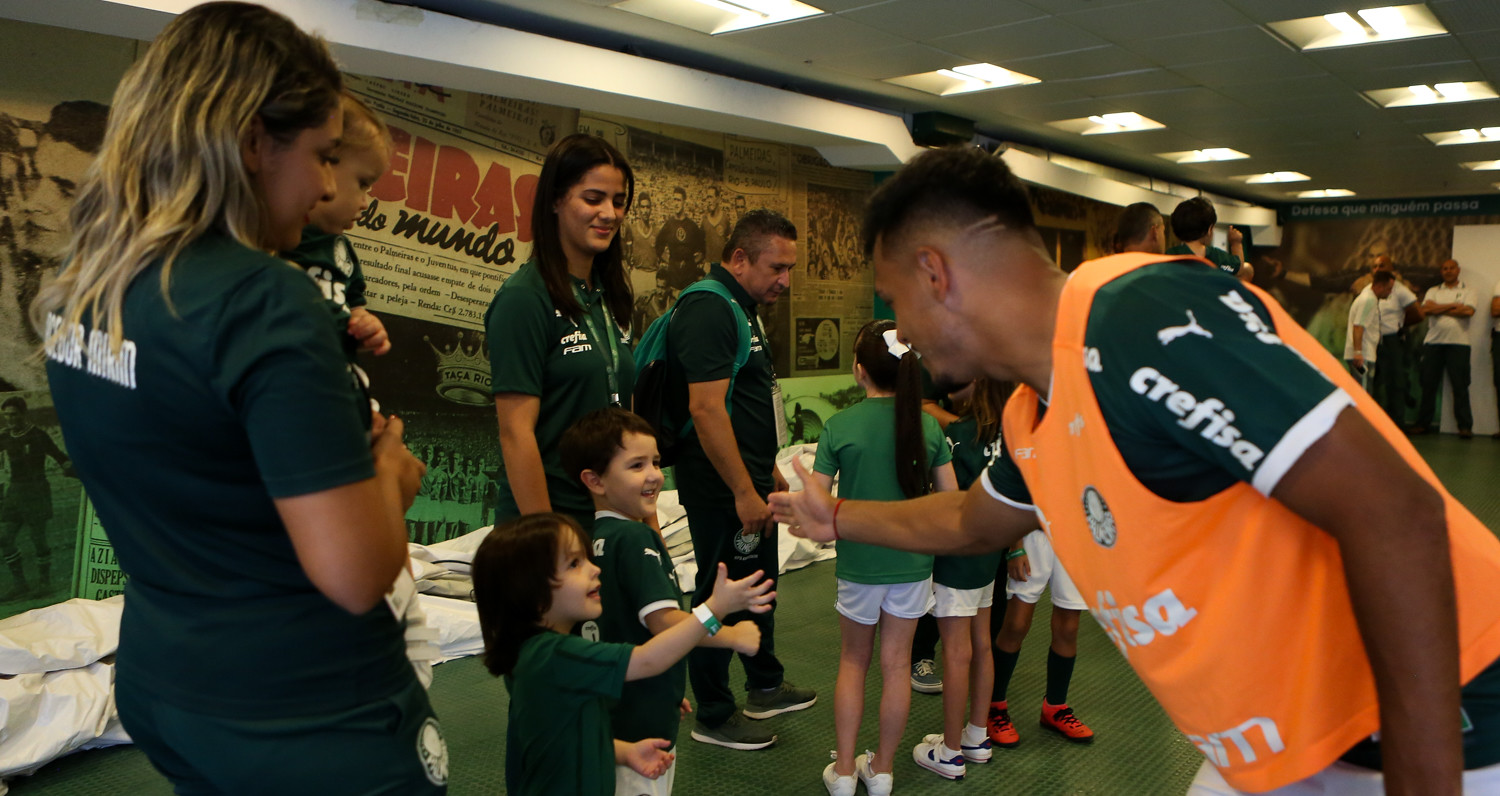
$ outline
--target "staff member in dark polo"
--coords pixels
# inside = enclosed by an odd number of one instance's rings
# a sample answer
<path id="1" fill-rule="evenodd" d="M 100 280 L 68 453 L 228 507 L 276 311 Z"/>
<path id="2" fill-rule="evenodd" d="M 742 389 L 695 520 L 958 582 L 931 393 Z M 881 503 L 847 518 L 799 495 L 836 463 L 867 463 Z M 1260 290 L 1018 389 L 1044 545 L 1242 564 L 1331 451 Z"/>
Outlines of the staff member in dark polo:
<path id="1" fill-rule="evenodd" d="M 756 210 L 742 217 L 729 235 L 721 264 L 714 264 L 705 278 L 726 284 L 749 321 L 750 354 L 738 372 L 734 372 L 741 332 L 739 316 L 724 299 L 707 291 L 686 294 L 678 304 L 670 326 L 667 354 L 672 381 L 668 396 L 668 410 L 672 417 L 691 417 L 693 423 L 683 441 L 675 470 L 680 499 L 688 517 L 698 568 L 694 606 L 704 603 L 711 594 L 718 562 L 726 562 L 732 577 L 744 577 L 759 569 L 771 575 L 778 571 L 777 531 L 764 498 L 785 483 L 775 466 L 776 451 L 786 442 L 786 424 L 768 346 L 757 312 L 758 305 L 772 304 L 790 285 L 790 271 L 797 261 L 797 229 L 787 218 L 768 210 Z M 699 703 L 693 739 L 734 749 L 759 749 L 773 744 L 776 736 L 743 720 L 729 686 L 730 650 L 697 648 L 689 656 L 689 676 Z M 728 617 L 725 621 L 753 620 L 760 626 L 762 641 L 758 655 L 742 656 L 748 693 L 744 715 L 757 720 L 812 706 L 816 693 L 784 682 L 782 665 L 774 654 L 774 611 Z"/>
<path id="2" fill-rule="evenodd" d="M 633 297 L 624 269 L 619 229 L 633 197 L 633 172 L 623 156 L 607 142 L 584 133 L 562 138 L 547 155 L 537 186 L 532 211 L 533 256 L 498 290 L 485 318 L 502 458 L 495 518 L 497 523 L 525 514 L 555 511 L 573 516 L 587 530 L 595 516 L 592 499 L 579 480 L 566 476 L 557 447 L 564 430 L 589 411 L 629 402 L 636 375 L 628 337 Z"/>

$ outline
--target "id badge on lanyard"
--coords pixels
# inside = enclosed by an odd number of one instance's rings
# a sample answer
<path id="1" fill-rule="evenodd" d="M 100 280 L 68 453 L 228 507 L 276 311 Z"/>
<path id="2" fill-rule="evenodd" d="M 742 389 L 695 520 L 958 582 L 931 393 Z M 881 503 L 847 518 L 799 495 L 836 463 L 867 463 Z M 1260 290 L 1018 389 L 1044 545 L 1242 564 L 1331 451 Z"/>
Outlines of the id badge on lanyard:
<path id="1" fill-rule="evenodd" d="M 781 387 L 775 373 L 769 346 L 769 341 L 762 325 L 758 314 L 755 314 L 755 321 L 771 373 L 772 389 L 771 395 L 773 414 L 773 422 L 775 429 L 778 450 L 785 448 L 789 443 L 790 437 Z"/>
<path id="2" fill-rule="evenodd" d="M 619 363 L 618 341 L 616 335 L 612 334 L 601 335 L 595 325 L 590 307 L 587 299 L 575 282 L 574 286 L 575 296 L 581 305 L 583 318 L 590 340 L 596 342 L 603 341 L 607 342 L 608 354 L 601 348 L 599 353 L 604 356 L 610 406 L 622 407 L 618 375 Z"/>

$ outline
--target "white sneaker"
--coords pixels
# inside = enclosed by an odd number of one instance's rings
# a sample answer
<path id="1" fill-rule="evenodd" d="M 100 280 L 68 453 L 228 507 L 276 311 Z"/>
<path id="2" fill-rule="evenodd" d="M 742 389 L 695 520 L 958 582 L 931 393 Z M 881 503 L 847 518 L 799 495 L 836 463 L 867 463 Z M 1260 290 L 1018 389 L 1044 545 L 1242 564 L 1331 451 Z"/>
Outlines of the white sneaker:
<path id="1" fill-rule="evenodd" d="M 861 755 L 856 758 L 856 774 L 859 780 L 864 783 L 868 796 L 890 796 L 893 788 L 893 774 L 888 772 L 884 773 L 876 773 L 870 768 L 869 759 L 873 754 L 867 751 L 866 754 Z"/>
<path id="2" fill-rule="evenodd" d="M 841 776 L 835 772 L 835 763 L 830 763 L 824 770 L 822 775 L 823 783 L 830 796 L 855 796 L 858 781 L 855 775 Z"/>
<path id="3" fill-rule="evenodd" d="M 924 737 L 924 742 L 913 748 L 913 759 L 918 765 L 951 780 L 962 780 L 966 772 L 964 754 L 947 748 L 942 734 L 931 734 Z"/>

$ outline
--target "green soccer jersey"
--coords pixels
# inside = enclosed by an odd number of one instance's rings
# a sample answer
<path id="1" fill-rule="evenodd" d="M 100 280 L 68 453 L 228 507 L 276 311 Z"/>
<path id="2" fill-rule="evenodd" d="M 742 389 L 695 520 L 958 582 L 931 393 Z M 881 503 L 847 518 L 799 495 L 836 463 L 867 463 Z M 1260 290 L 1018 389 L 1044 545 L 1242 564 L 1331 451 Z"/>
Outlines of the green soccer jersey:
<path id="1" fill-rule="evenodd" d="M 628 329 L 619 328 L 608 314 L 602 289 L 588 287 L 583 280 L 572 279 L 575 295 L 582 297 L 585 311 L 575 323 L 553 306 L 536 260 L 528 261 L 500 287 L 485 318 L 491 367 L 492 392 L 538 396 L 542 402 L 535 429 L 552 508 L 586 520 L 593 515 L 592 499 L 579 480 L 564 473 L 558 445 L 564 431 L 585 414 L 629 399 L 634 389 L 635 371 Z M 520 515 L 502 461 L 499 468 L 496 522 L 502 522 Z"/>
<path id="2" fill-rule="evenodd" d="M 106 334 L 81 324 L 69 330 L 55 314 L 48 326 L 63 333 L 47 346 L 49 382 L 68 450 L 128 578 L 117 672 L 172 705 L 199 712 L 243 717 L 294 716 L 342 709 L 394 693 L 414 677 L 404 653 L 403 629 L 384 602 L 362 615 L 352 616 L 319 592 L 303 570 L 273 500 L 324 491 L 374 477 L 373 461 L 360 419 L 369 415 L 349 382 L 345 361 L 321 294 L 301 270 L 212 232 L 186 247 L 171 272 L 170 303 L 161 295 L 161 264 L 148 267 L 133 280 L 124 298 L 124 345 L 112 353 Z"/>
<path id="3" fill-rule="evenodd" d="M 523 642 L 514 672 L 504 678 L 510 697 L 506 734 L 506 791 L 513 796 L 611 796 L 614 792 L 615 763 L 607 701 L 620 698 L 634 645 L 589 641 L 577 636 L 543 631 Z"/>
<path id="4" fill-rule="evenodd" d="M 1241 260 L 1225 250 L 1212 246 L 1205 246 L 1204 258 L 1215 265 L 1221 270 L 1232 275 L 1238 275 L 1242 266 Z M 1166 250 L 1165 255 L 1180 255 L 1195 256 L 1187 244 L 1179 244 Z"/>
<path id="5" fill-rule="evenodd" d="M 734 377 L 730 402 L 730 418 L 740 456 L 757 490 L 763 497 L 771 492 L 777 443 L 773 397 L 775 382 L 770 350 L 758 320 L 756 303 L 732 275 L 716 262 L 707 277 L 726 284 L 747 314 L 751 338 L 749 358 Z M 689 293 L 679 301 L 669 329 L 667 356 L 671 365 L 667 403 L 669 416 L 685 420 L 689 415 L 687 407 L 688 384 L 730 379 L 739 345 L 739 331 L 734 311 L 721 297 L 705 292 Z M 734 496 L 702 448 L 695 424 L 681 441 L 679 459 L 673 470 L 683 505 L 734 505 Z"/>
<path id="6" fill-rule="evenodd" d="M 592 529 L 592 559 L 600 569 L 602 613 L 596 624 L 598 640 L 640 646 L 653 638 L 644 621 L 647 616 L 662 609 L 683 609 L 683 595 L 675 579 L 670 555 L 659 533 L 642 523 L 630 520 L 614 512 L 599 511 Z M 650 738 L 664 738 L 676 745 L 679 722 L 679 707 L 686 691 L 686 657 L 658 676 L 626 683 L 617 704 L 611 710 L 613 738 L 632 742 Z M 584 636 L 590 636 L 590 628 L 585 624 Z"/>
<path id="7" fill-rule="evenodd" d="M 332 314 L 347 323 L 352 309 L 366 305 L 365 286 L 360 263 L 348 238 L 342 234 L 328 234 L 313 224 L 303 228 L 301 241 L 296 249 L 283 253 L 284 257 L 305 270 L 321 291 Z"/>
<path id="8" fill-rule="evenodd" d="M 998 433 L 993 439 L 981 440 L 978 435 L 978 423 L 972 414 L 951 422 L 945 431 L 950 447 L 956 479 L 960 489 L 968 489 L 983 471 L 999 454 L 1001 442 Z M 1001 550 L 988 554 L 969 556 L 935 556 L 933 567 L 934 583 L 954 589 L 973 589 L 982 588 L 994 580 L 1005 551 Z"/>
<path id="9" fill-rule="evenodd" d="M 814 465 L 814 471 L 829 476 L 839 475 L 839 496 L 848 499 L 892 501 L 905 499 L 896 475 L 895 424 L 895 398 L 872 396 L 836 414 L 827 421 L 820 439 Z M 932 575 L 933 557 L 840 539 L 837 543 L 836 576 L 846 581 L 868 584 L 894 584 L 920 581 Z M 951 461 L 951 452 L 937 421 L 924 413 L 921 418 L 928 468 L 935 468 Z"/>

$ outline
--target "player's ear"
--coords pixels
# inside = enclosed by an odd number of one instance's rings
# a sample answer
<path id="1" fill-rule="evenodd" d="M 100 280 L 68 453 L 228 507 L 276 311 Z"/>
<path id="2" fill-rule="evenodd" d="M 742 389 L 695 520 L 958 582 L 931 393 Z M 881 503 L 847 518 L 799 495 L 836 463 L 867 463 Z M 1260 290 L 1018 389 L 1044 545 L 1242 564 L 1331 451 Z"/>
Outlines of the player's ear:
<path id="1" fill-rule="evenodd" d="M 586 488 L 594 495 L 601 496 L 605 495 L 605 488 L 602 482 L 601 476 L 593 470 L 586 469 L 581 472 L 580 477 Z"/>

